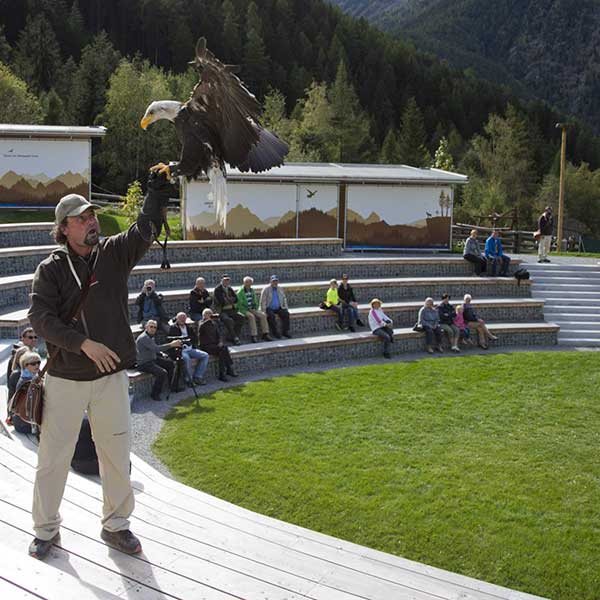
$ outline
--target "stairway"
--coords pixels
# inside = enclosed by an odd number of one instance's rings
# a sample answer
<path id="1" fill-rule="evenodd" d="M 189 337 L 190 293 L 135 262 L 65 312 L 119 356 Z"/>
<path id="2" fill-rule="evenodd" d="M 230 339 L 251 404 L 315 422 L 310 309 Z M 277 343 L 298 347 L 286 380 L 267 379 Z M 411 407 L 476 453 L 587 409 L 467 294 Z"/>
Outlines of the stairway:
<path id="1" fill-rule="evenodd" d="M 533 263 L 523 265 L 529 270 L 532 280 L 532 295 L 545 301 L 544 315 L 547 321 L 553 322 L 560 326 L 558 344 L 564 346 L 588 348 L 600 348 L 600 266 L 596 264 L 554 263 L 543 264 Z"/>

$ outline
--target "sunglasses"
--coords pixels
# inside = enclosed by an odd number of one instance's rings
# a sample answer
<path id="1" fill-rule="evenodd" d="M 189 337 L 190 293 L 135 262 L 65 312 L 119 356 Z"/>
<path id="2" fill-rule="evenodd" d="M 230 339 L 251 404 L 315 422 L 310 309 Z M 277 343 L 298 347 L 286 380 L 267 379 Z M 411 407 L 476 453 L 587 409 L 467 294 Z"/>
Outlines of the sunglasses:
<path id="1" fill-rule="evenodd" d="M 30 336 L 32 335 L 29 335 L 25 336 L 25 339 L 38 339 L 38 336 L 36 335 Z"/>
<path id="2" fill-rule="evenodd" d="M 41 363 L 41 361 L 34 361 L 36 362 L 31 362 L 26 364 L 25 366 L 39 366 Z"/>

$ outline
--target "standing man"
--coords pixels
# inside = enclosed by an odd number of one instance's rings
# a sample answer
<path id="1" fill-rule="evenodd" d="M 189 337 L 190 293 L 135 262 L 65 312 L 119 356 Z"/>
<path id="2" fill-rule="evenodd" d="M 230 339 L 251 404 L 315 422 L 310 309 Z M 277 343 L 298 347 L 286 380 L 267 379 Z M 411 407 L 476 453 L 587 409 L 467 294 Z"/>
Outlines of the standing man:
<path id="1" fill-rule="evenodd" d="M 500 262 L 500 269 L 499 276 L 507 276 L 510 263 L 510 258 L 504 254 L 502 244 L 498 230 L 493 230 L 491 234 L 486 241 L 485 248 L 485 258 L 491 262 L 491 276 L 496 276 L 498 265 Z"/>
<path id="2" fill-rule="evenodd" d="M 59 540 L 60 517 L 59 510 L 71 461 L 86 409 L 89 418 L 98 455 L 104 497 L 101 537 L 107 544 L 129 554 L 140 553 L 142 544 L 129 529 L 129 519 L 134 507 L 134 498 L 130 482 L 130 413 L 127 368 L 134 365 L 136 358 L 135 346 L 129 325 L 127 280 L 130 272 L 152 243 L 151 218 L 140 213 L 137 222 L 125 232 L 100 240 L 100 227 L 95 211 L 97 207 L 78 194 L 68 194 L 61 199 L 55 210 L 54 238 L 59 247 L 37 267 L 34 277 L 28 318 L 36 331 L 46 340 L 52 361 L 45 378 L 45 400 L 32 507 L 35 536 L 29 547 L 29 554 L 40 559 L 46 556 L 52 545 Z M 79 303 L 83 288 L 89 281 L 89 292 L 79 319 L 66 322 Z M 152 195 L 150 184 L 148 198 Z"/>
<path id="3" fill-rule="evenodd" d="M 538 220 L 538 231 L 540 232 L 540 236 L 538 244 L 538 263 L 550 263 L 548 256 L 551 250 L 551 246 L 554 222 L 553 218 L 552 209 L 551 207 L 547 206 L 544 211 L 540 216 Z"/>

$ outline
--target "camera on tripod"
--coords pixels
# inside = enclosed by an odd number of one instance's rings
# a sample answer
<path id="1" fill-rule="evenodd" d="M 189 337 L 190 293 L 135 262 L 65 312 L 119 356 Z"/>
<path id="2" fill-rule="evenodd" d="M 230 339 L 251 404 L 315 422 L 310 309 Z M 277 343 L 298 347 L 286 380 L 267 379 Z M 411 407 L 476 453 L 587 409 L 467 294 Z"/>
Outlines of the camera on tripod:
<path id="1" fill-rule="evenodd" d="M 182 354 L 183 346 L 187 344 L 191 344 L 191 338 L 188 336 L 181 335 L 179 336 L 167 336 L 167 340 L 170 342 L 175 340 L 179 340 L 183 343 L 181 347 L 175 347 L 169 349 L 173 351 L 175 358 L 179 358 Z"/>

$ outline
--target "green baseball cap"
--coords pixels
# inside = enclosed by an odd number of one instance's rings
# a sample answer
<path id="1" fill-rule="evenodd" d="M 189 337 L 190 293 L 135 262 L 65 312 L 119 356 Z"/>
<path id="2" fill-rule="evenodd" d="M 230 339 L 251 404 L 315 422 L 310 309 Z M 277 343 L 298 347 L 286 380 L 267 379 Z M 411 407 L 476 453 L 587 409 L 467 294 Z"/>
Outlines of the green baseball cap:
<path id="1" fill-rule="evenodd" d="M 55 209 L 55 223 L 60 224 L 67 217 L 73 217 L 81 215 L 82 213 L 91 208 L 96 209 L 100 209 L 100 206 L 91 203 L 82 196 L 78 194 L 69 194 L 61 198 Z"/>

